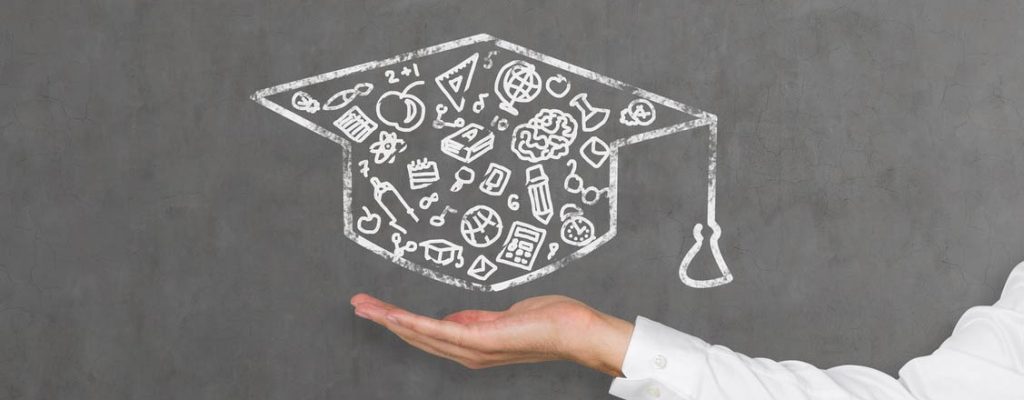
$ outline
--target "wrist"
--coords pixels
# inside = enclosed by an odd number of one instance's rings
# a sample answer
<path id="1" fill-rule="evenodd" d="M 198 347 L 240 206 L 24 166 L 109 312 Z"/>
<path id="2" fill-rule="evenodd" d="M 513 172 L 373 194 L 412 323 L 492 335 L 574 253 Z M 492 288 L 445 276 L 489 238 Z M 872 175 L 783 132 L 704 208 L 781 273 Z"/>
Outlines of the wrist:
<path id="1" fill-rule="evenodd" d="M 622 376 L 621 369 L 633 330 L 633 324 L 629 322 L 594 310 L 594 316 L 576 338 L 570 338 L 573 349 L 569 358 L 571 360 L 585 366 L 615 377 Z"/>

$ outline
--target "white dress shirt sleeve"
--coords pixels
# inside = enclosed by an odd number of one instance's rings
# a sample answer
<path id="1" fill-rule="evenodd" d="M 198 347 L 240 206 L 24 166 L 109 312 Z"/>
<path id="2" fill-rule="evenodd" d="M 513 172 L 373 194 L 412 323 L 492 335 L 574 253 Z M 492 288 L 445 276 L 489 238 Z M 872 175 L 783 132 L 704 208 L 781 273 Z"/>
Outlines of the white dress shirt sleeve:
<path id="1" fill-rule="evenodd" d="M 720 400 L 878 399 L 897 400 L 1024 399 L 1024 263 L 1020 263 L 1011 273 L 1001 298 L 995 305 L 970 309 L 959 321 L 951 337 L 933 354 L 912 360 L 901 369 L 899 380 L 874 369 L 858 366 L 841 366 L 823 370 L 801 361 L 774 361 L 762 358 L 751 358 L 722 346 L 713 345 L 643 317 L 638 317 L 622 368 L 625 377 L 613 380 L 609 393 L 627 400 L 652 399 Z"/>

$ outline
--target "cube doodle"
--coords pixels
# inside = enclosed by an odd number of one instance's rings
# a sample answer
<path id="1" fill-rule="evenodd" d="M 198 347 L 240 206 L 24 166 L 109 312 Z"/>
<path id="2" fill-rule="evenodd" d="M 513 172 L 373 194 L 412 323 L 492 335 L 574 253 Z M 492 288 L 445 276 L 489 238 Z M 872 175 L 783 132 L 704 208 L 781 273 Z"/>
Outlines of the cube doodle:
<path id="1" fill-rule="evenodd" d="M 342 147 L 343 196 L 341 203 L 345 235 L 357 244 L 410 271 L 451 286 L 478 291 L 500 291 L 536 280 L 568 265 L 610 242 L 617 234 L 620 189 L 619 170 L 625 147 L 672 135 L 671 143 L 680 143 L 680 169 L 667 176 L 681 186 L 680 217 L 643 223 L 681 224 L 690 237 L 679 245 L 678 277 L 687 287 L 704 288 L 727 284 L 734 278 L 721 252 L 722 229 L 715 216 L 718 116 L 486 34 L 481 34 L 259 90 L 251 97 L 258 103 Z M 711 257 L 696 258 L 706 248 Z M 629 174 L 644 173 L 642 164 Z M 644 204 L 625 204 L 640 209 Z"/>

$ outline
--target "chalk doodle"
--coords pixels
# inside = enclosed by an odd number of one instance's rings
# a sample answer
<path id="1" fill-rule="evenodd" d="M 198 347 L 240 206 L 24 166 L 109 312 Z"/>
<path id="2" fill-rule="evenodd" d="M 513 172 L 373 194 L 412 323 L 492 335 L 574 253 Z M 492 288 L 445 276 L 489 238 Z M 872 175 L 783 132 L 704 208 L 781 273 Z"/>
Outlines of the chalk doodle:
<path id="1" fill-rule="evenodd" d="M 547 257 L 548 260 L 551 260 L 556 255 L 558 250 L 560 247 L 559 243 L 555 242 L 551 242 L 548 247 L 549 249 Z"/>
<path id="2" fill-rule="evenodd" d="M 423 121 L 426 113 L 424 104 L 420 98 L 408 93 L 412 89 L 425 83 L 422 81 L 416 81 L 407 86 L 403 91 L 389 91 L 383 94 L 378 100 L 376 104 L 376 113 L 381 122 L 401 132 L 410 132 L 418 128 Z M 404 111 L 404 115 L 400 110 L 396 116 L 394 111 L 388 111 L 388 109 L 397 109 Z"/>
<path id="3" fill-rule="evenodd" d="M 443 120 L 443 116 L 448 112 L 448 107 L 442 104 L 438 104 L 435 108 L 436 113 L 436 117 L 432 124 L 435 129 L 450 128 L 461 128 L 465 125 L 465 121 L 462 117 L 457 118 L 451 122 Z"/>
<path id="4" fill-rule="evenodd" d="M 377 142 L 372 143 L 369 147 L 369 152 L 374 155 L 374 164 L 393 163 L 396 158 L 397 154 L 405 151 L 407 147 L 406 143 L 403 139 L 399 139 L 396 133 L 380 131 Z"/>
<path id="5" fill-rule="evenodd" d="M 627 126 L 648 126 L 654 122 L 656 118 L 656 109 L 652 103 L 645 99 L 635 99 L 620 111 L 620 123 Z"/>
<path id="6" fill-rule="evenodd" d="M 490 126 L 496 129 L 500 132 L 503 132 L 508 129 L 509 123 L 508 119 L 497 117 L 499 116 L 494 116 L 491 122 Z"/>
<path id="7" fill-rule="evenodd" d="M 573 194 L 581 194 L 581 201 L 587 205 L 595 205 L 602 195 L 607 193 L 608 188 L 603 188 L 599 189 L 594 186 L 586 186 L 581 176 L 577 174 L 577 164 L 576 160 L 571 159 L 567 161 L 567 166 L 571 169 L 565 178 L 563 186 L 566 192 Z"/>
<path id="8" fill-rule="evenodd" d="M 353 107 L 347 111 L 332 124 L 350 139 L 360 144 L 377 129 L 378 125 L 375 121 L 371 120 L 359 107 Z"/>
<path id="9" fill-rule="evenodd" d="M 583 210 L 578 206 L 569 202 L 563 206 L 560 211 L 560 220 L 563 222 L 560 230 L 560 237 L 563 242 L 575 246 L 584 246 L 596 238 L 594 225 L 591 221 L 583 216 Z"/>
<path id="10" fill-rule="evenodd" d="M 391 183 L 381 180 L 376 177 L 372 177 L 370 181 L 373 188 L 373 197 L 382 210 L 389 216 L 389 225 L 403 234 L 407 233 L 406 229 L 398 223 L 398 219 L 395 213 L 385 201 L 389 195 L 400 204 L 404 212 L 415 222 L 419 222 L 419 219 L 415 212 L 414 208 L 410 207 L 402 195 Z"/>
<path id="11" fill-rule="evenodd" d="M 515 221 L 510 228 L 507 236 L 502 246 L 502 250 L 497 257 L 497 262 L 528 271 L 532 269 L 537 256 L 540 251 L 546 235 L 546 230 L 531 225 L 520 221 Z"/>
<path id="12" fill-rule="evenodd" d="M 577 125 L 575 119 L 566 112 L 555 109 L 542 109 L 526 123 L 517 126 L 514 130 L 511 140 L 512 151 L 522 160 L 534 163 L 561 158 L 569 153 L 569 149 L 577 137 Z"/>
<path id="13" fill-rule="evenodd" d="M 451 207 L 446 205 L 442 210 L 440 214 L 432 216 L 429 221 L 430 225 L 436 227 L 440 227 L 445 225 L 447 215 L 457 213 L 457 210 Z"/>
<path id="14" fill-rule="evenodd" d="M 538 164 L 530 167 L 526 170 L 527 190 L 531 206 L 531 213 L 538 221 L 547 224 L 550 220 L 553 214 L 553 209 L 550 191 L 549 179 L 544 170 L 542 165 Z"/>
<path id="15" fill-rule="evenodd" d="M 570 100 L 570 105 L 575 106 L 580 113 L 581 124 L 583 132 L 593 132 L 602 127 L 606 122 L 610 113 L 609 109 L 594 107 L 589 101 L 588 94 L 584 93 L 579 93 Z"/>
<path id="16" fill-rule="evenodd" d="M 477 205 L 464 213 L 461 221 L 460 228 L 461 234 L 467 243 L 474 247 L 481 248 L 485 248 L 497 241 L 501 234 L 503 229 L 503 222 L 499 214 L 491 208 L 485 205 Z"/>
<path id="17" fill-rule="evenodd" d="M 610 155 L 610 150 L 607 144 L 597 136 L 593 136 L 584 142 L 579 151 L 581 158 L 594 168 L 601 168 Z"/>
<path id="18" fill-rule="evenodd" d="M 467 275 L 474 278 L 485 282 L 493 273 L 497 271 L 497 266 L 489 260 L 484 255 L 479 255 L 467 270 Z"/>
<path id="19" fill-rule="evenodd" d="M 503 194 L 511 177 L 511 169 L 495 163 L 490 163 L 479 188 L 481 192 L 493 196 L 499 196 Z"/>
<path id="20" fill-rule="evenodd" d="M 483 64 L 483 68 L 486 69 L 491 69 L 493 65 L 493 56 L 497 54 L 498 52 L 499 51 L 491 50 L 493 51 L 489 51 L 485 57 L 485 60 Z"/>
<path id="21" fill-rule="evenodd" d="M 507 201 L 506 203 L 508 208 L 512 211 L 518 211 L 520 207 L 518 194 L 514 193 L 508 196 Z"/>
<path id="22" fill-rule="evenodd" d="M 293 108 L 312 114 L 314 114 L 321 109 L 319 101 L 311 97 L 308 93 L 301 91 L 296 91 L 292 97 L 291 103 Z"/>
<path id="23" fill-rule="evenodd" d="M 441 142 L 441 151 L 445 154 L 464 163 L 470 163 L 491 150 L 494 146 L 495 137 L 493 133 L 489 131 L 485 131 L 483 127 L 477 124 L 470 124 L 443 138 Z"/>
<path id="24" fill-rule="evenodd" d="M 542 89 L 541 79 L 533 64 L 520 60 L 515 60 L 504 65 L 499 71 L 494 90 L 501 102 L 499 108 L 514 116 L 518 116 L 518 111 L 515 107 L 515 103 L 527 103 L 533 101 L 539 94 Z"/>
<path id="25" fill-rule="evenodd" d="M 409 181 L 409 186 L 411 190 L 416 190 L 428 187 L 440 179 L 437 163 L 425 157 L 410 162 L 407 166 L 407 170 Z"/>
<path id="26" fill-rule="evenodd" d="M 445 266 L 452 264 L 453 260 L 455 268 L 462 268 L 464 261 L 462 251 L 463 247 L 444 239 L 433 239 L 419 243 L 419 247 L 424 249 L 424 258 L 429 261 Z"/>
<path id="27" fill-rule="evenodd" d="M 361 233 L 370 235 L 375 234 L 379 231 L 381 224 L 381 218 L 378 214 L 370 212 L 370 211 L 366 206 L 362 206 L 362 208 L 364 215 L 357 220 L 357 227 Z"/>
<path id="28" fill-rule="evenodd" d="M 561 74 L 557 74 L 548 78 L 545 83 L 545 88 L 548 94 L 555 98 L 562 98 L 567 95 L 571 88 L 571 82 Z"/>
<path id="29" fill-rule="evenodd" d="M 412 241 L 408 241 L 404 244 L 402 244 L 403 236 L 398 232 L 392 233 L 391 240 L 393 247 L 392 254 L 397 257 L 402 257 L 408 252 L 412 252 L 416 251 L 418 247 L 417 243 Z"/>
<path id="30" fill-rule="evenodd" d="M 364 178 L 368 178 L 369 168 L 369 164 L 368 160 L 359 160 L 358 164 L 360 167 L 360 173 Z"/>
<path id="31" fill-rule="evenodd" d="M 419 202 L 419 207 L 424 210 L 428 209 L 435 203 L 439 201 L 439 197 L 437 193 L 433 191 L 430 195 L 422 197 Z"/>
<path id="32" fill-rule="evenodd" d="M 455 181 L 449 189 L 452 193 L 461 191 L 463 186 L 467 184 L 471 184 L 475 179 L 475 171 L 467 166 L 463 166 L 455 173 Z"/>
<path id="33" fill-rule="evenodd" d="M 365 96 L 372 92 L 374 88 L 372 84 L 363 82 L 365 83 L 360 83 L 351 88 L 342 90 L 331 96 L 325 103 L 322 108 L 325 111 L 330 111 L 340 109 L 345 107 L 352 103 L 358 96 Z"/>
<path id="34" fill-rule="evenodd" d="M 678 279 L 688 287 L 707 288 L 727 284 L 734 279 L 719 246 L 724 233 L 716 218 L 718 116 L 512 43 L 481 34 L 259 90 L 251 97 L 263 106 L 342 147 L 340 169 L 344 234 L 351 240 L 396 265 L 443 284 L 478 291 L 498 291 L 526 284 L 575 263 L 613 240 L 618 231 L 618 206 L 642 208 L 643 192 L 622 196 L 621 161 L 630 160 L 629 175 L 651 181 L 627 186 L 629 190 L 685 184 L 675 204 L 679 215 L 696 220 L 673 218 L 638 221 L 630 226 L 672 229 L 681 222 L 689 233 L 676 249 L 652 259 L 678 257 Z M 660 137 L 658 146 L 687 146 L 677 154 L 698 155 L 699 160 L 679 158 L 678 171 L 650 174 L 645 169 L 645 155 L 623 148 Z M 651 279 L 665 279 L 655 264 L 650 270 Z M 613 109 L 618 122 L 609 123 Z"/>
<path id="35" fill-rule="evenodd" d="M 474 54 L 436 77 L 435 81 L 437 85 L 448 100 L 458 112 L 464 111 L 465 99 L 463 95 L 467 93 L 472 81 L 475 71 L 479 54 L 474 52 Z"/>
<path id="36" fill-rule="evenodd" d="M 472 111 L 477 114 L 483 111 L 486 106 L 485 99 L 489 96 L 488 93 L 480 93 L 477 100 L 473 103 L 472 107 Z"/>

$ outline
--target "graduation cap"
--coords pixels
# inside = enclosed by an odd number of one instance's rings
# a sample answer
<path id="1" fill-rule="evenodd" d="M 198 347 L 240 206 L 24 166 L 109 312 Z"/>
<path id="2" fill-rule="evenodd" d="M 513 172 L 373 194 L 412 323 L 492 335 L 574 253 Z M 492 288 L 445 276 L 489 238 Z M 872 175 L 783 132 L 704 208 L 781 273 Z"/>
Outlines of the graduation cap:
<path id="1" fill-rule="evenodd" d="M 718 243 L 722 231 L 715 218 L 717 116 L 498 38 L 481 34 L 259 90 L 252 97 L 255 101 L 309 130 L 340 145 L 343 153 L 344 234 L 361 246 L 409 270 L 445 284 L 478 291 L 498 291 L 533 281 L 580 259 L 616 237 L 618 224 L 620 150 L 630 145 L 674 134 L 686 134 L 686 145 L 680 147 L 681 168 L 671 174 L 679 178 L 685 218 L 692 218 L 692 242 L 682 244 L 679 277 L 686 285 L 697 288 L 720 286 L 733 280 Z M 699 251 L 709 246 L 716 273 L 711 278 L 693 279 L 690 270 Z"/>

